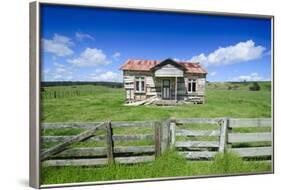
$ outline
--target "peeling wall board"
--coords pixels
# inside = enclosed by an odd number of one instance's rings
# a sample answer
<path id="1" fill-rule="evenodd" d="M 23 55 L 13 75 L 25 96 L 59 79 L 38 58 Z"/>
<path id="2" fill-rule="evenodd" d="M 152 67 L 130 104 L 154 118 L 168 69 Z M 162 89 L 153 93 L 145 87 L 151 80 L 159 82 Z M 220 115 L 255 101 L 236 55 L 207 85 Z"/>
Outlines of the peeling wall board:
<path id="1" fill-rule="evenodd" d="M 122 77 L 124 78 L 124 83 L 133 83 L 135 78 L 134 76 L 126 76 Z"/>
<path id="2" fill-rule="evenodd" d="M 155 85 L 154 78 L 151 76 L 147 76 L 146 79 L 146 85 L 149 87 L 155 87 Z"/>
<path id="3" fill-rule="evenodd" d="M 134 83 L 125 83 L 124 86 L 125 89 L 134 89 Z"/>
<path id="4" fill-rule="evenodd" d="M 155 72 L 155 77 L 183 77 L 184 71 L 170 64 L 166 64 L 168 65 L 165 65 L 159 69 L 158 68 Z"/>

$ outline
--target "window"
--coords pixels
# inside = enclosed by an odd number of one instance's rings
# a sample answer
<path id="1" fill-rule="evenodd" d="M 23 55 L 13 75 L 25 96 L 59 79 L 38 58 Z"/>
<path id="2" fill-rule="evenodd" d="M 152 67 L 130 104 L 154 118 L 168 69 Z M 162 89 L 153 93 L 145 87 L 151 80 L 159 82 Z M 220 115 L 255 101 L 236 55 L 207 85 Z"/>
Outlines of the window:
<path id="1" fill-rule="evenodd" d="M 145 92 L 145 81 L 144 77 L 136 77 L 135 81 L 135 85 L 137 86 L 135 86 L 136 92 Z"/>
<path id="2" fill-rule="evenodd" d="M 166 87 L 170 87 L 170 80 L 163 80 L 163 86 Z"/>
<path id="3" fill-rule="evenodd" d="M 196 80 L 193 80 L 189 79 L 188 82 L 188 92 L 192 92 L 190 93 L 195 92 L 196 92 Z"/>

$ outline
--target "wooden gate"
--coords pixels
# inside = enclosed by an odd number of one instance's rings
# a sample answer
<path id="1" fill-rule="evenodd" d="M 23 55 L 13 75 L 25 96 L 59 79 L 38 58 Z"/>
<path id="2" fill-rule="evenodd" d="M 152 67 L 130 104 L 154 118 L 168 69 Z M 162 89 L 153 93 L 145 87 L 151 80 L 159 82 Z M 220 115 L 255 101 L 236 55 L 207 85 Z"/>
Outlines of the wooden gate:
<path id="1" fill-rule="evenodd" d="M 123 141 L 141 141 L 139 140 L 155 142 L 154 134 L 155 122 L 151 121 L 142 121 L 138 122 L 110 122 L 74 123 L 54 123 L 44 124 L 41 126 L 43 131 L 53 129 L 82 129 L 85 131 L 77 135 L 69 136 L 42 136 L 42 143 L 59 143 L 51 148 L 42 149 L 41 156 L 41 161 L 44 166 L 76 166 L 99 165 L 110 164 L 115 163 L 130 164 L 153 161 L 155 158 L 155 145 L 149 146 L 117 146 L 114 144 Z M 130 128 L 146 128 L 151 129 L 152 133 L 146 134 L 128 134 L 124 135 L 118 134 L 113 134 L 113 130 L 117 130 L 121 128 L 126 128 L 130 131 Z M 76 143 L 97 144 L 97 146 L 93 145 L 74 146 Z"/>
<path id="2" fill-rule="evenodd" d="M 171 134 L 172 138 L 171 143 L 181 155 L 184 155 L 187 159 L 206 160 L 212 159 L 218 153 L 233 152 L 244 158 L 262 157 L 266 159 L 271 159 L 273 153 L 272 144 L 272 132 L 252 132 L 248 129 L 254 128 L 258 131 L 266 131 L 263 129 L 271 127 L 271 119 L 263 118 L 259 119 L 244 119 L 216 118 L 212 119 L 202 118 L 189 118 L 187 119 L 175 119 L 171 124 Z M 201 129 L 204 124 L 210 127 L 204 127 L 204 130 Z"/>

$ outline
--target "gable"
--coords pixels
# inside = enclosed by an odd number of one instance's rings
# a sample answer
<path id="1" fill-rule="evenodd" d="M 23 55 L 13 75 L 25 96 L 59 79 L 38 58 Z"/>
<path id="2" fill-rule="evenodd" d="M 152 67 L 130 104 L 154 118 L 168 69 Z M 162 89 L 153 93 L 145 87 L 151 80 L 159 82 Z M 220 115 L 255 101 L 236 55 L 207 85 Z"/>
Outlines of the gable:
<path id="1" fill-rule="evenodd" d="M 183 77 L 184 71 L 178 67 L 174 66 L 176 65 L 168 64 L 166 64 L 162 66 L 155 69 L 155 77 Z"/>
<path id="2" fill-rule="evenodd" d="M 142 60 L 132 59 L 128 59 L 120 68 L 121 70 L 126 71 L 151 71 L 153 72 L 161 68 L 165 65 L 169 64 L 173 65 L 177 68 L 181 69 L 185 72 L 188 73 L 203 74 L 207 74 L 207 71 L 198 63 L 193 63 L 185 61 L 175 61 L 171 59 L 167 59 L 163 61 L 157 60 Z"/>
<path id="3" fill-rule="evenodd" d="M 173 66 L 182 70 L 185 70 L 185 67 L 181 64 L 171 59 L 167 59 L 163 61 L 153 67 L 152 70 L 156 70 L 161 68 L 165 66 L 166 65 L 173 65 Z"/>

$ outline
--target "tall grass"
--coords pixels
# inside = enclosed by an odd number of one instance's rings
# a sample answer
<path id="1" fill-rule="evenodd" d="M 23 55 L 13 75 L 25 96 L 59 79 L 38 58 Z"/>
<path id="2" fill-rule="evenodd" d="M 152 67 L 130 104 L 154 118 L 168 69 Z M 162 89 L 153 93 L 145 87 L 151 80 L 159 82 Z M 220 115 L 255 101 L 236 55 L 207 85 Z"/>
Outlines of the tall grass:
<path id="1" fill-rule="evenodd" d="M 233 174 L 239 174 L 255 172 L 269 172 L 271 169 L 271 163 L 248 162 L 244 161 L 239 157 L 232 153 L 222 154 L 218 154 L 215 158 L 213 162 L 209 161 L 208 162 L 200 161 L 188 161 L 184 158 L 176 153 L 175 151 L 171 150 L 161 156 L 154 162 L 144 164 L 124 165 L 118 164 L 101 167 L 76 167 L 72 166 L 58 167 L 42 167 L 42 180 L 43 184 L 69 183 L 74 182 L 88 182 L 116 180 L 138 179 L 151 178 L 172 177 L 193 176 L 210 175 Z"/>

